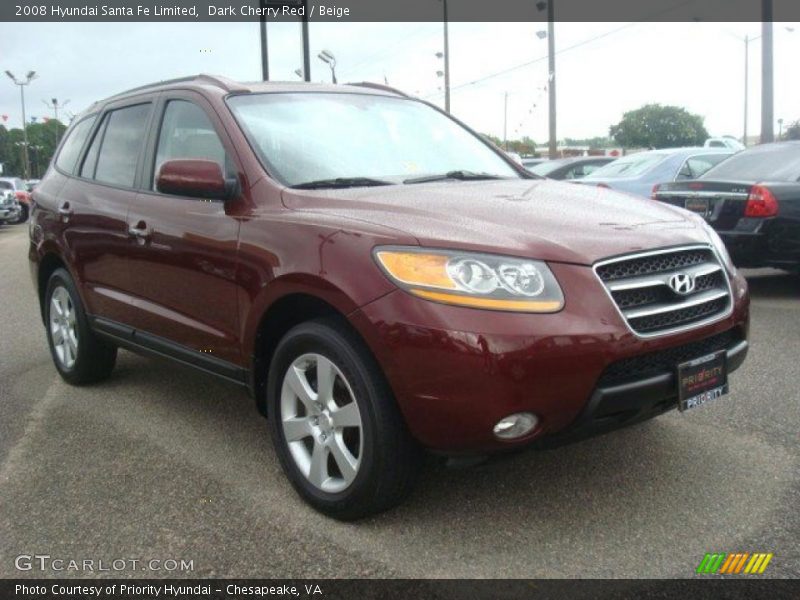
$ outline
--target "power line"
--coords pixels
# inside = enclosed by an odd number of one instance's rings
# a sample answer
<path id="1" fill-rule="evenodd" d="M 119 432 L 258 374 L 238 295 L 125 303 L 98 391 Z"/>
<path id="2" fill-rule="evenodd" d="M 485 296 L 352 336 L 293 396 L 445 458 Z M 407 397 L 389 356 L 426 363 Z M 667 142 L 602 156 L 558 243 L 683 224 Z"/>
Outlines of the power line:
<path id="1" fill-rule="evenodd" d="M 630 22 L 620 27 L 605 32 L 556 51 L 553 55 L 558 55 L 575 49 L 604 38 L 636 25 L 652 20 L 660 16 L 689 4 L 693 4 L 698 0 L 684 0 L 675 4 L 645 16 L 642 20 L 634 22 Z M 547 59 L 548 55 L 545 55 L 518 65 L 501 70 L 468 82 L 451 87 L 451 92 L 470 86 L 482 83 L 486 81 L 537 63 Z M 433 97 L 438 96 L 438 92 L 423 97 L 426 99 Z"/>
<path id="2" fill-rule="evenodd" d="M 548 59 L 549 56 L 545 55 L 526 62 L 516 65 L 458 85 L 451 87 L 451 92 L 481 83 L 489 80 L 532 65 Z M 623 30 L 639 24 L 638 22 L 632 22 L 576 43 L 570 46 L 558 50 L 555 54 L 558 55 L 575 49 L 611 35 Z M 439 95 L 439 92 L 425 96 L 425 99 Z"/>

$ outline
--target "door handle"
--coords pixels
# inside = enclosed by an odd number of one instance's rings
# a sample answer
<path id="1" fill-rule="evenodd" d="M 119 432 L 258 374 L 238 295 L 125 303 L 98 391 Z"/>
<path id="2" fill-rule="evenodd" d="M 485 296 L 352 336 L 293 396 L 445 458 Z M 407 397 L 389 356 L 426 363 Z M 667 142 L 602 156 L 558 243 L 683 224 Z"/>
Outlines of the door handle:
<path id="1" fill-rule="evenodd" d="M 139 221 L 135 226 L 129 226 L 128 231 L 129 235 L 137 239 L 138 243 L 143 243 L 150 237 L 150 232 L 146 225 L 143 221 Z"/>

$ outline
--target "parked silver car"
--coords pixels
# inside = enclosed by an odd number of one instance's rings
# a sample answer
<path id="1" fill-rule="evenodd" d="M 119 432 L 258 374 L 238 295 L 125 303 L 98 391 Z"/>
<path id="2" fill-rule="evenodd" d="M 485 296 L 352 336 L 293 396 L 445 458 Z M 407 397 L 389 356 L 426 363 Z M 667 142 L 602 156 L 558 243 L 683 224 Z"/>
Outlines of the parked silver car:
<path id="1" fill-rule="evenodd" d="M 16 196 L 14 186 L 10 183 L 6 181 L 0 180 L 0 224 L 14 223 L 19 220 L 21 212 L 21 208 Z"/>
<path id="2" fill-rule="evenodd" d="M 601 186 L 642 196 L 649 197 L 655 185 L 666 182 L 697 178 L 709 169 L 735 153 L 732 149 L 692 147 L 688 148 L 665 149 L 642 152 L 623 157 L 599 168 L 589 175 L 579 180 L 581 184 Z"/>

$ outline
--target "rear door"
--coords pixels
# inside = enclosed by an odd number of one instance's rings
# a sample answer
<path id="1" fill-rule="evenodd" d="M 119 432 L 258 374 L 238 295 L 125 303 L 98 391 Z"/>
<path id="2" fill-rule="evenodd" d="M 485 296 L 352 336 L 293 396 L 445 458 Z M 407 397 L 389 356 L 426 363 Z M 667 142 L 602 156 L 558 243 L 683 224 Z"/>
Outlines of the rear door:
<path id="1" fill-rule="evenodd" d="M 126 223 L 128 208 L 136 193 L 147 130 L 153 113 L 153 99 L 146 96 L 137 99 L 111 105 L 94 121 L 82 124 L 92 128 L 92 134 L 84 152 L 68 174 L 73 176 L 68 179 L 58 195 L 54 217 L 58 220 L 63 241 L 76 275 L 81 282 L 89 314 L 124 323 L 129 319 L 133 298 L 128 272 L 127 252 L 129 241 Z M 55 163 L 58 170 L 61 154 Z"/>
<path id="2" fill-rule="evenodd" d="M 142 188 L 131 205 L 127 220 L 128 228 L 144 232 L 130 247 L 130 276 L 137 298 L 132 323 L 141 341 L 162 347 L 163 351 L 196 363 L 199 358 L 210 368 L 225 371 L 226 367 L 218 362 L 242 364 L 239 348 L 236 276 L 239 220 L 228 213 L 226 202 L 163 194 L 156 189 L 155 180 L 160 165 L 167 160 L 199 158 L 218 161 L 228 176 L 236 178 L 239 171 L 232 145 L 211 105 L 201 95 L 187 91 L 163 92 L 158 103 L 156 125 L 149 141 Z"/>

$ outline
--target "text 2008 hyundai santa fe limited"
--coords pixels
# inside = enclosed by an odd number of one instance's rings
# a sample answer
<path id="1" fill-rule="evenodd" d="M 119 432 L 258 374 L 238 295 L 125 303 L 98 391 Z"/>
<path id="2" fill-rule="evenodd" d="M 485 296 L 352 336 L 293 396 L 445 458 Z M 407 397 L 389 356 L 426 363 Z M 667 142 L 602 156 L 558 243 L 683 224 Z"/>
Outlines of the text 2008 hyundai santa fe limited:
<path id="1" fill-rule="evenodd" d="M 108 377 L 114 366 L 117 346 L 170 358 L 248 387 L 269 419 L 275 450 L 293 486 L 314 507 L 339 519 L 354 519 L 400 502 L 413 483 L 421 447 L 449 455 L 482 454 L 520 447 L 537 440 L 573 438 L 641 420 L 676 407 L 693 407 L 727 392 L 727 375 L 743 362 L 747 349 L 749 292 L 716 234 L 698 217 L 681 209 L 604 190 L 550 181 L 528 175 L 473 132 L 435 108 L 386 88 L 303 84 L 243 84 L 200 75 L 132 90 L 98 103 L 76 119 L 35 196 L 29 257 L 55 366 L 67 382 L 81 385 Z"/>

